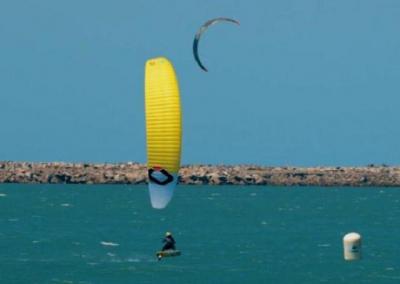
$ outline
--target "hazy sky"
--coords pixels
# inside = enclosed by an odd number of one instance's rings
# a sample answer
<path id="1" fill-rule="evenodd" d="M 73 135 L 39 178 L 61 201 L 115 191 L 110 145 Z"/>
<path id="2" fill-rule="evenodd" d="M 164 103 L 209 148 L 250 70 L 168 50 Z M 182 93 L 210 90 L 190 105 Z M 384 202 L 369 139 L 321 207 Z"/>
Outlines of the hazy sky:
<path id="1" fill-rule="evenodd" d="M 0 4 L 0 119 L 1 123 L 0 160 L 121 162 L 126 161 L 146 162 L 143 82 L 145 61 L 150 57 L 165 56 L 173 62 L 179 77 L 183 110 L 183 163 L 231 164 L 238 163 L 272 165 L 364 165 L 370 163 L 400 164 L 400 35 L 400 1 L 370 0 L 287 0 L 265 1 L 187 0 L 175 1 L 127 0 L 106 1 L 2 0 Z M 205 74 L 196 64 L 192 55 L 192 43 L 195 32 L 206 20 L 219 16 L 232 17 L 241 21 L 241 26 L 223 23 L 210 28 L 200 44 L 201 58 L 210 71 Z"/>

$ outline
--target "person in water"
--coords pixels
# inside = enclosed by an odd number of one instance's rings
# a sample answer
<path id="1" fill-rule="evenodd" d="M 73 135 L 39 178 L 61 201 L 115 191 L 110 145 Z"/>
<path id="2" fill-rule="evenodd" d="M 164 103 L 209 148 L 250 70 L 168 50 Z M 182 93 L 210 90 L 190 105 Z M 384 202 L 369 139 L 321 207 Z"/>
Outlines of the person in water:
<path id="1" fill-rule="evenodd" d="M 171 233 L 170 232 L 166 232 L 165 237 L 163 240 L 163 243 L 165 243 L 162 249 L 162 251 L 171 250 L 176 250 L 175 244 L 176 242 L 173 237 Z"/>

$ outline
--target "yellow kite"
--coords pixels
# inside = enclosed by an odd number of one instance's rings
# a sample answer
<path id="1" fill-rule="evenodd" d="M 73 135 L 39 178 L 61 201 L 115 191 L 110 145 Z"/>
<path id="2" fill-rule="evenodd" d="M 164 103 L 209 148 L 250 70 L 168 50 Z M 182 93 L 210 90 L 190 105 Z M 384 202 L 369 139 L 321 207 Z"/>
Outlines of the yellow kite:
<path id="1" fill-rule="evenodd" d="M 178 81 L 173 67 L 170 61 L 163 57 L 160 57 L 147 60 L 145 67 L 145 103 L 146 125 L 148 170 L 150 199 L 153 207 L 159 209 L 165 208 L 171 199 L 178 180 L 178 173 L 180 166 L 182 126 L 181 125 L 181 108 Z"/>

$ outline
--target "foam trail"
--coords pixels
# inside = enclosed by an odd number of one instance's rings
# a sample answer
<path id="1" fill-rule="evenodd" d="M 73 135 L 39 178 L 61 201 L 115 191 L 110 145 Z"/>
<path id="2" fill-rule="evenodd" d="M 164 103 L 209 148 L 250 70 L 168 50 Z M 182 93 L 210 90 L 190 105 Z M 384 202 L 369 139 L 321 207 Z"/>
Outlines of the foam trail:
<path id="1" fill-rule="evenodd" d="M 111 246 L 116 247 L 114 246 L 119 246 L 119 244 L 118 243 L 108 242 L 103 241 L 99 243 L 104 246 Z"/>

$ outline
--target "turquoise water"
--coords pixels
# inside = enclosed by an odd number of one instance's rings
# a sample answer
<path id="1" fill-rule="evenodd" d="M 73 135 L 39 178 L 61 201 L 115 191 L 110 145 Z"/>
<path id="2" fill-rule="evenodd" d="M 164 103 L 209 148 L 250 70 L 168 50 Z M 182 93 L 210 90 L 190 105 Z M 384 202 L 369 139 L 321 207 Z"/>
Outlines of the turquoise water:
<path id="1" fill-rule="evenodd" d="M 400 239 L 400 190 L 384 188 L 240 187 L 180 186 L 167 210 L 158 211 L 150 208 L 146 186 L 31 185 L 0 185 L 0 283 L 349 283 L 400 283 L 400 253 L 398 243 Z M 349 231 L 357 231 L 363 235 L 363 259 L 358 262 L 344 262 L 342 256 L 342 236 Z M 153 253 L 161 247 L 161 239 L 166 230 L 174 232 L 182 256 L 157 261 Z"/>

